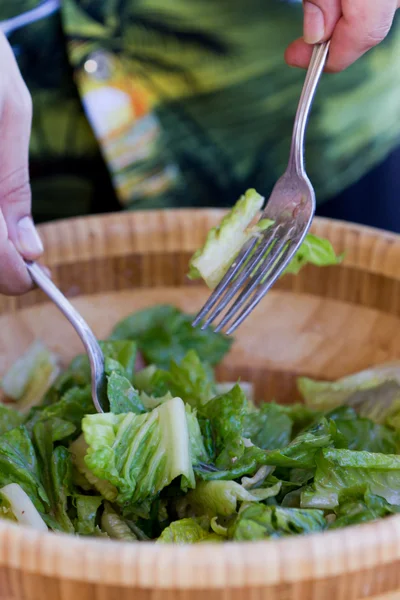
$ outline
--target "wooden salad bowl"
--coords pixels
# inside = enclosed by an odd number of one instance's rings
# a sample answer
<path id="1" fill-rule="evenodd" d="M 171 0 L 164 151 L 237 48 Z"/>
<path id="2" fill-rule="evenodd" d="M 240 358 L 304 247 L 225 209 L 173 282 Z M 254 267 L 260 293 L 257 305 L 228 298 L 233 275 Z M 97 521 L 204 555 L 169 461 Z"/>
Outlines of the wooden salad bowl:
<path id="1" fill-rule="evenodd" d="M 400 599 L 400 515 L 337 531 L 264 542 L 178 546 L 117 542 L 38 532 L 0 520 L 0 599 L 59 600 L 231 600 L 327 600 Z M 317 218 L 313 228 L 316 234 L 330 238 L 337 252 L 347 252 L 341 266 L 320 269 L 308 267 L 297 276 L 287 276 L 269 293 L 254 313 L 236 333 L 236 342 L 217 372 L 221 380 L 252 381 L 258 398 L 292 402 L 298 399 L 295 382 L 299 374 L 331 380 L 400 357 L 400 238 L 389 233 Z M 115 323 L 130 312 L 156 303 L 170 303 L 194 314 L 209 294 L 204 285 L 186 280 L 189 256 L 203 243 L 208 230 L 222 218 L 223 210 L 187 210 L 131 213 L 62 221 L 40 227 L 46 250 L 45 262 L 52 270 L 54 280 L 79 309 L 100 338 L 106 337 Z M 0 298 L 0 375 L 35 338 L 40 338 L 67 361 L 83 349 L 72 327 L 38 290 L 20 298 Z"/>

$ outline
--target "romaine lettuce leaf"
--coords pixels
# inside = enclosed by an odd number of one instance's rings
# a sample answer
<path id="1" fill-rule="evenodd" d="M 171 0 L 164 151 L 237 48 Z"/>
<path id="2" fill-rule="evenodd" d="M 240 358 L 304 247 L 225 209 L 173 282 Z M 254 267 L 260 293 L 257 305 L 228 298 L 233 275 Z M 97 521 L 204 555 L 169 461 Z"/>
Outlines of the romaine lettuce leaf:
<path id="1" fill-rule="evenodd" d="M 75 531 L 80 535 L 95 535 L 96 531 L 96 520 L 99 509 L 104 499 L 100 496 L 76 495 L 74 497 L 74 502 L 76 509 L 77 516 L 74 522 Z"/>
<path id="2" fill-rule="evenodd" d="M 85 461 L 85 457 L 87 453 L 88 446 L 82 433 L 81 436 L 70 445 L 70 450 L 73 463 L 78 471 L 90 485 L 92 487 L 96 490 L 107 500 L 114 502 L 118 495 L 118 489 L 108 481 L 95 476 L 87 466 Z"/>
<path id="3" fill-rule="evenodd" d="M 186 414 L 188 430 L 189 434 L 190 450 L 192 464 L 196 464 L 201 461 L 208 461 L 209 457 L 206 451 L 200 427 L 195 409 L 191 409 L 190 405 L 185 405 Z"/>
<path id="4" fill-rule="evenodd" d="M 335 529 L 343 527 L 367 522 L 393 514 L 400 513 L 400 506 L 395 506 L 390 504 L 383 498 L 366 491 L 356 490 L 354 494 L 349 494 L 341 503 L 337 509 L 335 509 L 336 517 L 329 526 L 330 529 Z"/>
<path id="5" fill-rule="evenodd" d="M 20 426 L 5 433 L 0 436 L 0 487 L 13 483 L 19 484 L 28 495 L 40 513 L 45 512 L 45 506 L 48 506 L 48 498 L 41 481 L 40 468 L 33 445 L 27 430 L 24 426 Z"/>
<path id="6" fill-rule="evenodd" d="M 147 364 L 153 364 L 162 369 L 168 369 L 172 360 L 179 364 L 190 350 L 194 350 L 202 361 L 214 366 L 219 363 L 230 348 L 233 340 L 222 334 L 216 334 L 210 329 L 203 331 L 199 328 L 192 328 L 193 316 L 187 315 L 177 308 L 169 305 L 156 305 L 156 306 L 134 313 L 119 323 L 114 329 L 111 335 L 111 340 L 135 340 Z"/>
<path id="7" fill-rule="evenodd" d="M 107 393 L 110 404 L 110 411 L 116 414 L 131 412 L 138 414 L 144 413 L 145 409 L 141 401 L 138 393 L 126 377 L 113 371 L 107 379 Z"/>
<path id="8" fill-rule="evenodd" d="M 209 420 L 211 424 L 217 457 L 216 462 L 216 466 L 221 469 L 230 469 L 243 454 L 245 446 L 243 439 L 243 420 L 248 408 L 248 403 L 247 399 L 239 385 L 235 385 L 228 393 L 216 397 L 209 401 L 203 408 L 203 412 Z"/>
<path id="9" fill-rule="evenodd" d="M 264 403 L 259 410 L 250 413 L 244 416 L 243 423 L 243 433 L 244 437 L 250 439 L 253 444 L 258 447 L 267 450 L 272 450 L 283 447 L 288 445 L 291 439 L 291 435 L 293 422 L 289 416 L 282 410 L 280 406 L 274 403 Z"/>
<path id="10" fill-rule="evenodd" d="M 313 484 L 304 490 L 301 497 L 301 507 L 328 509 L 333 509 L 339 505 L 341 498 L 352 490 L 361 486 L 366 486 L 369 492 L 382 497 L 390 504 L 396 505 L 400 504 L 400 456 L 374 453 L 353 451 L 345 449 L 326 448 L 315 457 L 317 467 Z"/>
<path id="11" fill-rule="evenodd" d="M 385 454 L 397 454 L 399 447 L 399 434 L 383 425 L 377 424 L 369 419 L 358 417 L 355 411 L 350 407 L 343 406 L 327 414 L 325 418 L 333 420 L 338 431 L 333 435 L 335 447 L 361 451 L 378 452 Z"/>
<path id="12" fill-rule="evenodd" d="M 26 425 L 27 429 L 31 432 L 37 423 L 43 421 L 58 419 L 71 423 L 75 426 L 77 436 L 81 430 L 81 423 L 84 416 L 88 414 L 95 413 L 95 409 L 92 398 L 91 387 L 90 384 L 85 387 L 72 387 L 65 393 L 60 400 L 46 406 L 35 407 L 30 411 Z"/>
<path id="13" fill-rule="evenodd" d="M 274 485 L 267 488 L 261 488 L 249 491 L 239 484 L 233 481 L 209 481 L 207 482 L 199 482 L 194 490 L 189 491 L 179 502 L 178 507 L 178 516 L 199 516 L 206 515 L 210 517 L 217 516 L 229 516 L 235 513 L 239 502 L 258 502 L 277 495 L 282 487 L 280 481 Z"/>
<path id="14" fill-rule="evenodd" d="M 163 397 L 169 392 L 175 397 L 179 397 L 185 402 L 194 407 L 200 407 L 208 402 L 213 395 L 214 389 L 214 381 L 213 374 L 209 366 L 205 363 L 203 364 L 194 350 L 190 350 L 181 361 L 179 364 L 172 359 L 169 370 L 157 370 L 154 374 L 151 380 L 151 393 L 157 397 Z"/>
<path id="15" fill-rule="evenodd" d="M 380 365 L 340 379 L 334 382 L 313 380 L 305 377 L 299 378 L 297 383 L 299 391 L 307 405 L 318 410 L 331 410 L 346 403 L 353 407 L 360 416 L 367 417 L 375 421 L 373 410 L 378 403 L 384 401 L 385 406 L 392 411 L 400 412 L 400 362 Z M 378 421 L 382 423 L 387 415 L 384 415 L 383 420 Z M 383 384 L 391 384 L 386 386 Z"/>
<path id="16" fill-rule="evenodd" d="M 201 518 L 197 519 L 191 518 L 185 518 L 178 521 L 172 522 L 162 533 L 156 543 L 166 543 L 189 544 L 204 542 L 219 542 L 224 540 L 224 537 L 218 535 L 210 531 L 210 524 L 208 519 Z"/>
<path id="17" fill-rule="evenodd" d="M 74 527 L 68 515 L 68 499 L 72 494 L 72 463 L 71 456 L 67 448 L 60 446 L 54 448 L 53 439 L 53 430 L 51 422 L 38 422 L 33 429 L 33 438 L 37 453 L 41 477 L 50 505 L 48 513 L 57 525 L 52 524 L 52 528 L 69 533 L 74 533 Z"/>
<path id="18" fill-rule="evenodd" d="M 31 407 L 39 404 L 49 389 L 56 379 L 60 371 L 57 357 L 39 340 L 33 343 L 28 349 L 12 366 L 2 379 L 1 384 L 3 391 L 8 398 L 18 402 L 18 408 L 20 412 L 26 413 Z"/>
<path id="19" fill-rule="evenodd" d="M 275 506 L 267 506 L 255 503 L 243 506 L 235 523 L 231 536 L 235 541 L 253 541 L 279 537 L 296 534 L 305 534 L 323 530 L 326 526 L 326 522 L 324 518 L 324 514 L 322 510 L 308 510 Z"/>
<path id="20" fill-rule="evenodd" d="M 176 478 L 182 476 L 187 485 L 194 485 L 194 476 L 192 467 L 189 434 L 184 402 L 179 398 L 175 398 L 164 403 L 149 413 L 138 415 L 132 413 L 117 415 L 111 413 L 90 415 L 83 418 L 82 427 L 88 448 L 85 458 L 86 465 L 96 477 L 109 481 L 119 492 L 118 503 L 139 503 L 155 495 Z"/>
<path id="21" fill-rule="evenodd" d="M 113 509 L 109 503 L 105 503 L 104 511 L 101 520 L 101 529 L 108 534 L 109 537 L 113 539 L 125 541 L 136 541 L 138 538 L 132 531 L 124 519 Z"/>
<path id="22" fill-rule="evenodd" d="M 0 435 L 23 424 L 25 416 L 20 413 L 14 408 L 9 407 L 2 404 L 0 404 Z"/>
<path id="23" fill-rule="evenodd" d="M 211 229 L 202 248 L 196 251 L 190 260 L 188 277 L 193 280 L 202 278 L 210 289 L 214 289 L 219 283 L 235 260 L 243 246 L 254 236 L 259 236 L 260 232 L 264 231 L 272 225 L 272 221 L 265 219 L 250 227 L 265 200 L 255 190 L 250 189 L 239 200 L 223 219 L 220 225 Z M 303 266 L 308 263 L 318 266 L 324 266 L 335 265 L 342 261 L 342 257 L 337 257 L 330 242 L 319 238 L 311 234 L 307 234 L 306 238 L 291 262 L 286 269 L 285 273 L 297 274 Z"/>
<path id="24" fill-rule="evenodd" d="M 196 279 L 203 278 L 208 286 L 213 289 L 221 280 L 242 248 L 252 236 L 252 232 L 249 228 L 261 209 L 265 199 L 254 190 L 250 189 L 242 196 L 224 218 L 218 226 L 210 230 L 204 246 L 195 253 L 189 262 L 189 279 Z"/>

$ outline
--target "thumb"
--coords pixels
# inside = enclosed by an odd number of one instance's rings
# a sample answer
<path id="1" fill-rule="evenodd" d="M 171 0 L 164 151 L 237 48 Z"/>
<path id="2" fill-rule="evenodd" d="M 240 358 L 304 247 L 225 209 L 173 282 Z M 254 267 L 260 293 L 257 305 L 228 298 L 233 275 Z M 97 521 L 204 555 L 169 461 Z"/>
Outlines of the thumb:
<path id="1" fill-rule="evenodd" d="M 341 0 L 304 0 L 303 4 L 304 16 L 304 26 L 303 30 L 304 40 L 307 44 L 314 44 L 326 41 L 331 37 L 336 24 L 341 16 Z"/>
<path id="2" fill-rule="evenodd" d="M 28 157 L 32 109 L 30 96 L 19 72 L 12 52 L 5 38 L 0 35 L 0 50 L 1 64 L 6 66 L 0 84 L 0 246 L 0 293 L 17 294 L 25 292 L 33 285 L 22 257 L 33 260 L 40 256 L 43 250 L 42 244 L 34 226 L 31 215 L 31 194 L 29 180 Z"/>

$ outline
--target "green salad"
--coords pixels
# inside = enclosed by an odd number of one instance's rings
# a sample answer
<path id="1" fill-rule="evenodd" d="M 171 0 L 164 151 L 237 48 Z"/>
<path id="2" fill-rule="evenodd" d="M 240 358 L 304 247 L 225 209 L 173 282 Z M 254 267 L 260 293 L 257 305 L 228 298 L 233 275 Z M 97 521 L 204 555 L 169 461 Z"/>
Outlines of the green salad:
<path id="1" fill-rule="evenodd" d="M 297 385 L 304 402 L 290 405 L 258 402 L 250 382 L 217 382 L 214 369 L 228 353 L 233 340 L 210 330 L 192 328 L 193 317 L 170 305 L 157 305 L 132 314 L 116 325 L 109 338 L 101 343 L 105 359 L 110 413 L 96 414 L 91 396 L 90 371 L 87 355 L 79 355 L 65 368 L 44 344 L 37 340 L 1 379 L 3 401 L 0 405 L 0 518 L 42 530 L 122 540 L 186 543 L 259 540 L 320 531 L 361 523 L 396 513 L 400 507 L 400 364 L 386 365 L 332 383 L 300 378 Z M 203 278 L 212 288 L 235 259 L 240 246 L 231 251 L 232 229 L 246 238 L 269 225 L 251 225 L 262 203 L 256 192 L 250 190 L 209 236 L 203 248 L 191 259 L 190 276 Z M 295 274 L 308 261 L 321 266 L 339 262 L 329 242 L 309 235 L 288 271 Z"/>

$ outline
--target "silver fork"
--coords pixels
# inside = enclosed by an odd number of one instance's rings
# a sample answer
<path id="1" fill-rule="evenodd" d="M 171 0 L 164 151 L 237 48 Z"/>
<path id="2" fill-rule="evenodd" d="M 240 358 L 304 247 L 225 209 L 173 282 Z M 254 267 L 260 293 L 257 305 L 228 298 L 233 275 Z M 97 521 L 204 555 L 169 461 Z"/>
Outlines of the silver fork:
<path id="1" fill-rule="evenodd" d="M 96 410 L 100 413 L 109 411 L 109 407 L 106 389 L 106 378 L 104 370 L 104 359 L 102 351 L 96 338 L 87 323 L 52 281 L 40 268 L 37 263 L 33 262 L 25 261 L 26 266 L 34 283 L 52 300 L 72 325 L 75 329 L 82 341 L 89 358 L 92 382 L 92 397 Z"/>
<path id="2" fill-rule="evenodd" d="M 326 62 L 329 49 L 329 42 L 315 45 L 296 114 L 289 159 L 287 170 L 276 184 L 260 220 L 268 219 L 274 222 L 261 236 L 251 238 L 244 246 L 224 277 L 215 289 L 193 322 L 193 326 L 197 326 L 204 318 L 202 329 L 207 328 L 222 312 L 234 298 L 239 293 L 215 329 L 216 332 L 220 331 L 234 319 L 226 331 L 227 335 L 232 334 L 254 309 L 281 274 L 294 256 L 304 239 L 311 225 L 315 210 L 315 192 L 305 170 L 304 161 L 304 141 L 307 122 L 315 92 Z"/>

